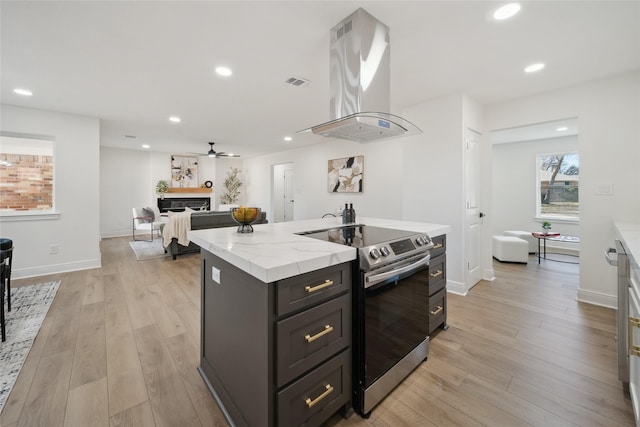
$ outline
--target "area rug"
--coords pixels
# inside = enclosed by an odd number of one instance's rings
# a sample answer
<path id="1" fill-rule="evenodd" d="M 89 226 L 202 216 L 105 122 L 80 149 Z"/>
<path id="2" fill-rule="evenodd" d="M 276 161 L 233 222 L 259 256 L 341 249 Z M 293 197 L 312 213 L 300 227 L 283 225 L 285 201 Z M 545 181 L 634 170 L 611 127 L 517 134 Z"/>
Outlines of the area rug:
<path id="1" fill-rule="evenodd" d="M 163 239 L 159 238 L 152 241 L 130 241 L 129 243 L 131 247 L 135 254 L 137 260 L 144 260 L 163 257 L 170 255 L 165 253 L 164 249 L 162 245 L 162 240 Z"/>
<path id="2" fill-rule="evenodd" d="M 61 280 L 12 288 L 11 300 L 13 309 L 9 312 L 5 311 L 6 319 L 6 342 L 0 342 L 0 411 L 1 411 L 10 393 L 44 319 L 55 296 L 61 282 Z"/>

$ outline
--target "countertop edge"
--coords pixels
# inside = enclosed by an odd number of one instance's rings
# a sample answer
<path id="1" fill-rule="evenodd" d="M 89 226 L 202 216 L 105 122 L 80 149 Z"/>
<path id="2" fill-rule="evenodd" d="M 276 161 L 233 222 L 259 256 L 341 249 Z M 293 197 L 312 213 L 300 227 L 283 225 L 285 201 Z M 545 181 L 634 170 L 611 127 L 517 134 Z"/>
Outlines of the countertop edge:
<path id="1" fill-rule="evenodd" d="M 188 238 L 202 248 L 266 283 L 272 282 L 356 259 L 357 253 L 355 248 L 326 242 L 295 234 L 295 233 L 324 228 L 331 228 L 342 224 L 333 218 L 324 220 L 308 220 L 279 223 L 254 225 L 254 233 L 238 234 L 235 227 L 230 227 L 188 231 Z M 407 221 L 370 218 L 358 218 L 357 224 L 428 233 L 431 237 L 451 232 L 451 227 L 447 225 Z"/>

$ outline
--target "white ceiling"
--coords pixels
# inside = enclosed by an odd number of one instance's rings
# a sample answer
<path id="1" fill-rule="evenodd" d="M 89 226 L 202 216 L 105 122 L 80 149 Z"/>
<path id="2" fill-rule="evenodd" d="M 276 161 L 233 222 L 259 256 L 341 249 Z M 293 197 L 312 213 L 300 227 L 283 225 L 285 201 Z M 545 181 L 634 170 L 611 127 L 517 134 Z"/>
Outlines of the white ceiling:
<path id="1" fill-rule="evenodd" d="M 489 16 L 502 2 L 470 1 L 352 1 L 239 1 L 229 2 L 207 1 L 114 1 L 18 2 L 1 1 L 1 103 L 99 117 L 101 121 L 101 145 L 137 149 L 145 142 L 155 151 L 206 153 L 209 141 L 216 141 L 216 151 L 236 152 L 248 156 L 321 142 L 323 138 L 311 135 L 294 135 L 297 131 L 329 120 L 329 29 L 361 6 L 391 28 L 391 113 L 400 114 L 405 107 L 448 94 L 465 92 L 484 105 L 640 69 L 640 1 L 524 1 L 521 12 L 509 21 L 495 22 Z M 310 87 L 296 88 L 283 82 L 292 75 L 310 80 Z M 541 73 L 525 75 L 523 67 L 539 60 L 547 65 Z M 235 71 L 230 78 L 220 78 L 212 70 L 223 63 Z M 32 97 L 22 97 L 12 92 L 17 86 L 33 90 Z M 168 122 L 171 114 L 182 117 L 180 125 Z M 283 142 L 285 134 L 295 137 L 292 142 Z"/>

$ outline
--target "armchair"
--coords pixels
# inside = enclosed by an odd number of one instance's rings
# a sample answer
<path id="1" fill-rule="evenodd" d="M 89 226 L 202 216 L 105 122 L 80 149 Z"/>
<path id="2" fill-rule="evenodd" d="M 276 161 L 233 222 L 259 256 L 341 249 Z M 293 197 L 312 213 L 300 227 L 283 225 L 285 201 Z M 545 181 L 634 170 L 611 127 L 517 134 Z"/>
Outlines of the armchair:
<path id="1" fill-rule="evenodd" d="M 136 239 L 136 231 L 141 231 L 151 234 L 151 239 L 148 241 L 153 241 L 154 235 L 157 232 L 160 236 L 166 222 L 161 216 L 159 209 L 157 207 L 139 208 L 134 207 L 132 210 L 133 215 L 132 220 L 132 232 L 134 241 L 140 239 Z M 143 212 L 143 209 L 153 211 L 153 217 L 146 212 Z"/>

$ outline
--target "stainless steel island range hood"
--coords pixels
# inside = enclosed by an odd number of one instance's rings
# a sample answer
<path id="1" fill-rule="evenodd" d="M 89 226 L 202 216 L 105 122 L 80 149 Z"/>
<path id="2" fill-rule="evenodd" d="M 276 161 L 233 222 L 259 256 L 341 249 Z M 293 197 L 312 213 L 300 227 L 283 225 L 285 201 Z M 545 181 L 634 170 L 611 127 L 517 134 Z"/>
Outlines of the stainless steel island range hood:
<path id="1" fill-rule="evenodd" d="M 312 127 L 301 132 L 310 132 L 328 137 L 363 142 L 370 142 L 385 138 L 421 133 L 420 129 L 407 120 L 389 113 L 390 97 L 390 57 L 389 28 L 363 9 L 361 7 L 330 30 L 330 113 L 331 121 Z"/>

